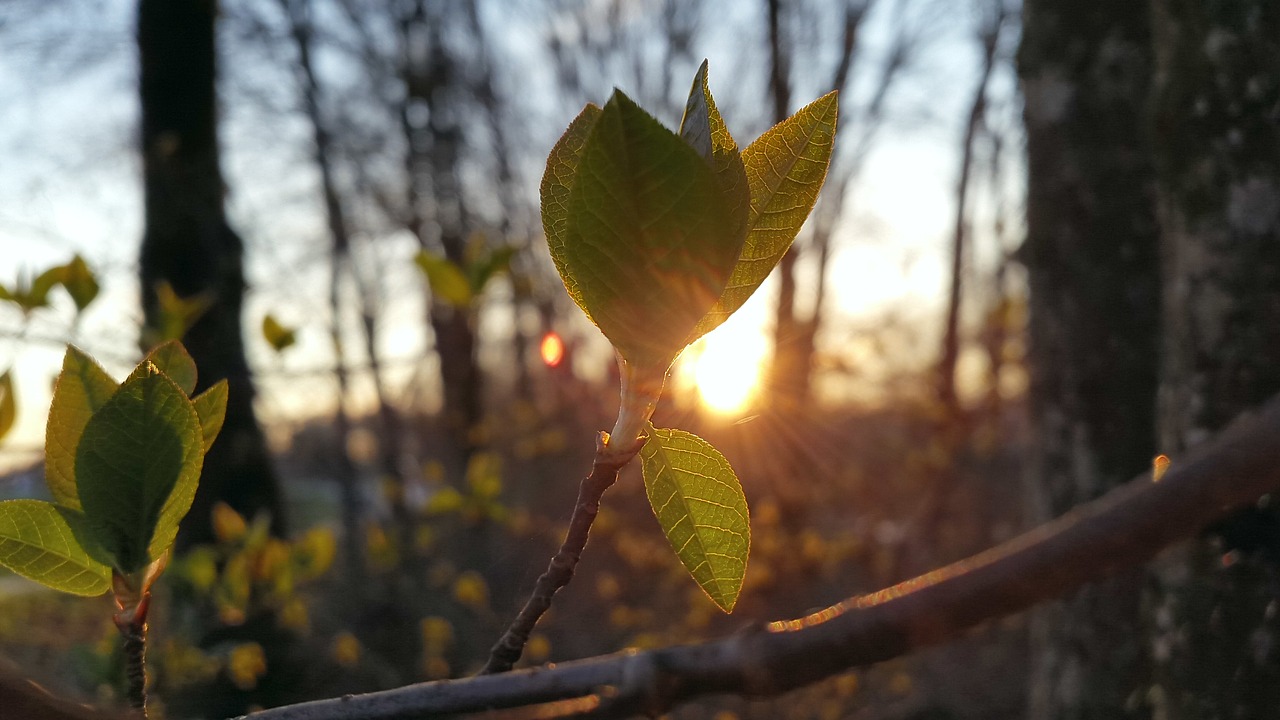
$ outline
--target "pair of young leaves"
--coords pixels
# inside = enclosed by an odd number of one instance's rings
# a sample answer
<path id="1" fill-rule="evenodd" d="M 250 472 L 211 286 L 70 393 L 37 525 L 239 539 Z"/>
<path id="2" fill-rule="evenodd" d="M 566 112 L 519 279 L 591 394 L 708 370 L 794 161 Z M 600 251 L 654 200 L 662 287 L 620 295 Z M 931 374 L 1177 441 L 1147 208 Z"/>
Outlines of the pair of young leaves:
<path id="1" fill-rule="evenodd" d="M 38 308 L 49 307 L 49 293 L 60 284 L 72 299 L 78 312 L 82 312 L 97 296 L 100 290 L 96 277 L 85 261 L 78 254 L 69 263 L 49 268 L 28 282 L 20 277 L 13 286 L 0 285 L 0 301 L 13 302 L 26 316 Z"/>
<path id="2" fill-rule="evenodd" d="M 674 134 L 618 90 L 603 108 L 588 103 L 551 151 L 541 189 L 544 228 L 552 258 L 571 297 L 612 343 L 621 358 L 624 375 L 635 373 L 660 382 L 677 355 L 688 345 L 721 324 L 751 296 L 788 249 L 816 201 L 827 171 L 834 140 L 837 111 L 836 92 L 829 93 L 774 127 L 741 151 L 728 131 L 709 91 L 705 61 L 695 77 L 679 133 Z M 732 610 L 741 587 L 750 545 L 746 501 L 729 463 L 707 442 L 687 432 L 649 427 L 642 454 L 642 469 L 651 505 L 677 555 L 705 592 L 726 612 Z M 624 381 L 623 408 L 631 405 L 628 386 Z"/>
<path id="3" fill-rule="evenodd" d="M 89 356 L 69 346 L 54 392 L 46 434 L 46 481 L 54 502 L 24 499 L 0 502 L 0 565 L 52 588 L 77 595 L 94 596 L 113 588 L 113 575 L 137 593 L 154 577 L 153 569 L 172 547 L 179 523 L 191 506 L 205 455 L 223 425 L 227 399 L 227 384 L 224 379 L 193 398 L 196 381 L 196 364 L 180 343 L 172 341 L 154 348 L 122 384 L 115 381 Z"/>

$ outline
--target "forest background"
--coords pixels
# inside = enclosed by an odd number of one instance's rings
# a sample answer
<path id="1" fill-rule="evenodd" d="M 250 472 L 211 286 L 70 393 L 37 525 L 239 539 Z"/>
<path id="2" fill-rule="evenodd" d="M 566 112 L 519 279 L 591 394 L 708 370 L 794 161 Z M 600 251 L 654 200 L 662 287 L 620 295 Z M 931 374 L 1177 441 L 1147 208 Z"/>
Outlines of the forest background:
<path id="1" fill-rule="evenodd" d="M 1160 451 L 1176 455 L 1275 390 L 1278 229 L 1276 11 L 1265 3 L 1174 3 L 1075 12 L 1070 2 L 872 0 L 741 3 L 225 1 L 216 8 L 217 115 L 199 92 L 147 94 L 147 67 L 202 20 L 157 13 L 155 35 L 138 25 L 155 3 L 9 3 L 0 10 L 0 92 L 8 98 L 0 135 L 0 282 L 10 288 L 80 254 L 102 287 L 84 313 L 56 292 L 47 307 L 0 306 L 3 362 L 16 380 L 19 422 L 0 448 L 8 497 L 36 493 L 48 383 L 69 340 L 120 373 L 138 359 L 140 343 L 183 331 L 203 371 L 231 378 L 240 432 L 227 434 L 183 535 L 188 552 L 168 591 L 170 640 L 153 654 L 155 692 L 173 716 L 225 717 L 245 709 L 473 672 L 557 544 L 596 430 L 608 426 L 617 401 L 611 349 L 569 303 L 543 249 L 536 190 L 547 152 L 577 108 L 619 86 L 674 127 L 693 71 L 706 56 L 720 107 L 736 137 L 750 139 L 819 93 L 842 90 L 839 140 L 822 200 L 779 271 L 733 321 L 684 353 L 658 416 L 715 440 L 741 475 L 758 531 L 740 609 L 723 618 L 669 556 L 634 476 L 612 491 L 575 582 L 529 649 L 533 663 L 716 636 L 753 621 L 795 616 L 855 593 L 871 591 L 995 544 L 1141 472 Z M 1278 664 L 1273 650 L 1253 652 L 1244 671 L 1201 672 L 1198 643 L 1274 637 L 1275 521 L 1264 507 L 1250 526 L 1158 568 L 1085 593 L 1036 616 L 1016 616 L 945 647 L 817 685 L 778 702 L 717 701 L 682 713 L 755 717 L 1075 717 L 1076 712 L 1197 715 L 1216 703 L 1263 703 Z M 66 694 L 112 702 L 121 678 L 109 628 L 6 577 L 4 652 Z M 152 165 L 166 128 L 203 103 L 180 130 L 204 138 L 188 205 L 208 212 L 165 215 L 163 168 Z M 1206 621 L 1222 603 L 1243 602 L 1241 626 L 1220 632 Z M 194 64 L 179 85 L 213 90 L 213 68 Z"/>

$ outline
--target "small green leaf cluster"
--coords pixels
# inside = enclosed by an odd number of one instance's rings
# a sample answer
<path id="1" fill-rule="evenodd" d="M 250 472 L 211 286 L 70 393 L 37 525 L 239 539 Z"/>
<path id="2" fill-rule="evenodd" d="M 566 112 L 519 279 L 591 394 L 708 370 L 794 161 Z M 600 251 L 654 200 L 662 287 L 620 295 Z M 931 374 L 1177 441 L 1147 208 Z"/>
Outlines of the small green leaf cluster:
<path id="1" fill-rule="evenodd" d="M 169 341 L 181 339 L 194 324 L 206 313 L 213 303 L 213 294 L 208 291 L 201 292 L 188 296 L 180 296 L 168 281 L 160 280 L 155 286 L 156 305 L 153 316 L 148 319 L 148 324 L 143 329 L 143 341 L 150 346 L 158 345 Z"/>
<path id="2" fill-rule="evenodd" d="M 176 340 L 153 349 L 122 383 L 117 383 L 85 353 L 69 346 L 54 392 L 46 434 L 46 482 L 54 502 L 23 499 L 0 502 L 0 565 L 57 590 L 85 596 L 99 595 L 110 589 L 135 596 L 144 594 L 164 564 L 182 518 L 190 508 L 205 455 L 224 422 L 228 388 L 225 379 L 192 398 L 196 382 L 196 364 Z"/>
<path id="3" fill-rule="evenodd" d="M 271 537 L 269 518 L 264 514 L 248 521 L 222 502 L 213 507 L 212 523 L 217 544 L 195 547 L 176 561 L 171 574 L 177 580 L 175 597 L 196 604 L 200 612 L 215 615 L 225 626 L 236 626 L 267 611 L 275 614 L 283 626 L 300 631 L 307 628 L 308 610 L 299 588 L 324 576 L 331 569 L 336 552 L 336 540 L 332 530 L 322 527 L 312 528 L 292 541 Z"/>
<path id="4" fill-rule="evenodd" d="M 680 559 L 707 594 L 726 612 L 733 608 L 742 584 L 750 541 L 745 498 L 730 464 L 709 443 L 685 431 L 655 429 L 648 423 L 672 362 L 686 346 L 720 325 L 751 296 L 788 249 L 814 206 L 829 164 L 838 114 L 835 91 L 808 105 L 740 151 L 710 93 L 705 61 L 695 77 L 678 134 L 669 130 L 617 89 L 603 108 L 588 103 L 550 152 L 541 188 L 543 224 L 551 256 L 570 296 L 615 347 L 621 370 L 623 398 L 610 445 L 625 453 L 643 436 L 643 474 L 653 510 Z"/>
<path id="5" fill-rule="evenodd" d="M 50 294 L 56 287 L 62 287 L 74 303 L 76 310 L 76 319 L 96 298 L 100 291 L 96 276 L 81 256 L 75 255 L 69 262 L 48 269 L 31 278 L 20 275 L 12 285 L 0 284 L 0 303 L 10 303 L 20 310 L 26 321 L 36 309 L 50 307 Z M 14 426 L 17 416 L 17 402 L 12 370 L 7 370 L 0 378 L 0 441 L 4 438 Z"/>
<path id="6" fill-rule="evenodd" d="M 474 524 L 485 522 L 505 522 L 509 516 L 509 509 L 500 501 L 503 486 L 501 458 L 493 453 L 481 452 L 472 456 L 468 463 L 464 488 L 443 487 L 432 495 L 425 508 L 425 512 L 430 516 L 455 515 L 467 523 Z"/>
<path id="7" fill-rule="evenodd" d="M 95 275 L 80 255 L 76 255 L 68 263 L 47 269 L 31 279 L 20 278 L 11 286 L 0 284 L 0 301 L 6 301 L 15 305 L 26 315 L 40 308 L 48 307 L 50 303 L 49 296 L 53 289 L 60 286 L 68 293 L 77 308 L 77 312 L 82 312 L 97 296 L 100 289 Z"/>
<path id="8" fill-rule="evenodd" d="M 456 308 L 463 309 L 470 308 L 492 278 L 509 267 L 516 248 L 509 246 L 501 246 L 491 250 L 484 249 L 481 242 L 473 241 L 468 245 L 466 261 L 460 265 L 441 255 L 425 249 L 418 252 L 414 259 L 415 263 L 426 278 L 433 297 Z"/>

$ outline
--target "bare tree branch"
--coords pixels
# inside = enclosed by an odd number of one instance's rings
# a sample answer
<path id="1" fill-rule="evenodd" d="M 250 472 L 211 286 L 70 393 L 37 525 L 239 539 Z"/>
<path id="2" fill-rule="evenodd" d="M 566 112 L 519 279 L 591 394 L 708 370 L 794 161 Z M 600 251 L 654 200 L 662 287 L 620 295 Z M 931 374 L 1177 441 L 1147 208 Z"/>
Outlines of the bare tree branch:
<path id="1" fill-rule="evenodd" d="M 978 33 L 982 48 L 982 61 L 961 144 L 961 158 L 956 187 L 956 203 L 951 250 L 950 284 L 940 357 L 937 368 L 936 387 L 938 398 L 951 417 L 959 413 L 959 400 L 956 389 L 956 375 L 960 352 L 960 318 L 964 287 L 964 269 L 969 243 L 969 217 L 968 198 L 975 147 L 986 119 L 989 88 L 998 58 L 997 51 L 1002 30 L 1009 16 L 1002 0 L 994 0 L 987 9 L 989 16 L 981 26 Z"/>
<path id="2" fill-rule="evenodd" d="M 639 652 L 634 651 L 510 673 L 413 685 L 393 690 L 287 706 L 252 714 L 252 720 L 388 720 L 459 715 L 551 703 L 540 716 L 619 717 L 647 713 L 655 716 L 693 697 L 712 694 L 775 695 L 848 670 L 893 658 L 946 640 L 984 621 L 1009 615 L 1150 558 L 1170 544 L 1194 536 L 1211 523 L 1280 486 L 1280 396 L 1258 412 L 1242 416 L 1216 438 L 1177 460 L 1157 484 L 1145 473 L 1119 489 L 1007 543 L 871 595 L 853 597 L 807 617 L 765 624 L 717 641 Z"/>
<path id="3" fill-rule="evenodd" d="M 59 697 L 25 677 L 21 668 L 7 661 L 0 661 L 0 707 L 4 707 L 5 717 L 22 718 L 39 718 L 43 720 L 131 720 L 137 715 L 125 710 L 110 711 L 94 708 Z"/>
<path id="4" fill-rule="evenodd" d="M 521 657 L 524 647 L 539 619 L 550 607 L 554 594 L 571 581 L 598 511 L 603 493 L 616 482 L 620 469 L 630 461 L 639 450 L 643 441 L 632 448 L 608 448 L 606 435 L 602 432 L 597 441 L 597 449 L 591 473 L 581 482 L 578 496 L 563 545 L 552 559 L 546 571 L 538 578 L 533 593 L 509 628 L 492 648 L 489 658 L 480 675 L 508 672 Z"/>

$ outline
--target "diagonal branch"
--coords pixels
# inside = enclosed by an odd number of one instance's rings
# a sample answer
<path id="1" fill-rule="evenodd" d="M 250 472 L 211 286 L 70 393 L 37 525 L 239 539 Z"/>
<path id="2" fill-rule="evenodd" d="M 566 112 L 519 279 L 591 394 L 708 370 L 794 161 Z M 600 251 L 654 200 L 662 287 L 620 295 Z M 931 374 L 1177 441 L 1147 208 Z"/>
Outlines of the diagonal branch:
<path id="1" fill-rule="evenodd" d="M 598 511 L 602 494 L 616 482 L 620 469 L 635 456 L 640 444 L 629 450 L 616 451 L 608 447 L 606 437 L 603 432 L 597 442 L 597 448 L 591 474 L 582 480 L 566 536 L 560 549 L 552 559 L 547 569 L 537 580 L 533 593 L 509 628 L 491 649 L 489 658 L 480 675 L 508 672 L 520 658 L 531 633 L 541 617 L 550 607 L 554 594 L 571 581 Z"/>
<path id="2" fill-rule="evenodd" d="M 1222 433 L 1176 462 L 1157 484 L 1146 473 L 1104 497 L 1013 540 L 972 557 L 870 595 L 852 598 L 805 618 L 771 623 L 717 641 L 639 652 L 634 651 L 505 674 L 412 685 L 393 690 L 277 708 L 252 715 L 252 720 L 385 720 L 459 715 L 551 703 L 549 718 L 568 714 L 615 718 L 646 713 L 655 716 L 691 698 L 708 694 L 775 695 L 850 669 L 886 660 L 948 639 L 984 621 L 1009 615 L 1125 568 L 1144 562 L 1169 545 L 1194 536 L 1214 521 L 1280 487 L 1280 402 L 1276 397 L 1257 413 L 1243 415 Z"/>

